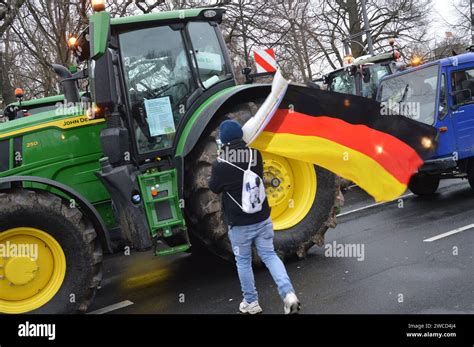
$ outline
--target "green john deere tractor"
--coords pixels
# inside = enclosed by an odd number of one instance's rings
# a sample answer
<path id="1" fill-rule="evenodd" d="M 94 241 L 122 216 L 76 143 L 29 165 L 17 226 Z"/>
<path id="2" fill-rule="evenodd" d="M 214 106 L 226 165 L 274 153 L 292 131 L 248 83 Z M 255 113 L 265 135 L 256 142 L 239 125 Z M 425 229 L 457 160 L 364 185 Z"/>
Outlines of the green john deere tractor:
<path id="1" fill-rule="evenodd" d="M 26 244 L 37 250 L 36 256 L 4 253 L 0 260 L 0 313 L 70 313 L 87 311 L 101 280 L 103 253 L 113 253 L 114 240 L 125 239 L 130 246 L 139 251 L 154 249 L 157 255 L 168 255 L 190 250 L 207 249 L 224 258 L 230 259 L 232 254 L 219 196 L 214 195 L 207 187 L 212 165 L 217 156 L 216 129 L 223 120 L 233 118 L 243 123 L 254 114 L 271 89 L 268 85 L 237 85 L 223 38 L 218 27 L 225 11 L 213 8 L 166 12 L 114 19 L 95 1 L 96 7 L 88 29 L 72 43 L 78 59 L 86 68 L 74 74 L 64 67 L 53 66 L 61 78 L 65 101 L 61 107 L 27 117 L 19 117 L 0 126 L 0 250 L 19 250 Z M 275 245 L 280 257 L 303 256 L 313 244 L 323 245 L 326 229 L 335 225 L 339 188 L 336 177 L 326 170 L 309 164 L 264 153 L 267 190 L 276 232 Z M 77 88 L 78 80 L 87 80 L 89 88 L 81 97 Z"/>

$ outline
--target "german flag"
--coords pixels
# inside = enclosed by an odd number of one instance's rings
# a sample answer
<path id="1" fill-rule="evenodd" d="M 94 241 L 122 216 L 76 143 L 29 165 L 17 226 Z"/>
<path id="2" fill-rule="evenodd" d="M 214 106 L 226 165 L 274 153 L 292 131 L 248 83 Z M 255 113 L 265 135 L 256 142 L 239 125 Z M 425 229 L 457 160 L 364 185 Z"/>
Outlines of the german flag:
<path id="1" fill-rule="evenodd" d="M 405 192 L 411 177 L 435 149 L 437 132 L 435 128 L 400 115 L 381 115 L 381 103 L 365 98 L 320 90 L 294 85 L 290 85 L 282 102 L 270 122 L 250 146 L 259 150 L 315 164 L 357 184 L 378 201 L 387 201 L 394 200 Z"/>

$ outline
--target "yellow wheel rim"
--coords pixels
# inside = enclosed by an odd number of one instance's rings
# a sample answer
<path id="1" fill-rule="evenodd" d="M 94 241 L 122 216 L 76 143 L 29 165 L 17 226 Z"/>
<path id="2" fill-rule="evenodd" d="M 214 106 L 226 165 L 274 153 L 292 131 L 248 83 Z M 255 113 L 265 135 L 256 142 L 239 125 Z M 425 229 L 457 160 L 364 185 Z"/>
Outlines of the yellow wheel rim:
<path id="1" fill-rule="evenodd" d="M 264 152 L 262 153 L 264 161 L 264 177 L 269 204 L 272 208 L 272 212 L 271 216 L 274 225 L 274 229 L 281 231 L 293 227 L 302 221 L 306 216 L 313 205 L 315 199 L 317 188 L 317 179 L 313 164 L 290 159 Z"/>
<path id="2" fill-rule="evenodd" d="M 66 259 L 62 248 L 52 236 L 40 230 L 26 227 L 22 227 L 0 232 L 0 313 L 16 314 L 29 312 L 39 308 L 51 300 L 59 290 L 65 277 L 66 269 Z"/>

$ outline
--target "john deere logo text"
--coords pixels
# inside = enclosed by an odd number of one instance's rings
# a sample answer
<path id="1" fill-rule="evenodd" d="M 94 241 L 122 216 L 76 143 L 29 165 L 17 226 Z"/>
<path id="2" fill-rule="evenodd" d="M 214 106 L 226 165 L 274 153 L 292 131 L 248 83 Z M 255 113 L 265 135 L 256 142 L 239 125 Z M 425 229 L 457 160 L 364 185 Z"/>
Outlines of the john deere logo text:
<path id="1" fill-rule="evenodd" d="M 87 117 L 80 117 L 82 118 L 78 118 L 67 120 L 64 121 L 63 127 L 68 127 L 79 126 L 86 123 L 90 121 L 91 120 Z"/>

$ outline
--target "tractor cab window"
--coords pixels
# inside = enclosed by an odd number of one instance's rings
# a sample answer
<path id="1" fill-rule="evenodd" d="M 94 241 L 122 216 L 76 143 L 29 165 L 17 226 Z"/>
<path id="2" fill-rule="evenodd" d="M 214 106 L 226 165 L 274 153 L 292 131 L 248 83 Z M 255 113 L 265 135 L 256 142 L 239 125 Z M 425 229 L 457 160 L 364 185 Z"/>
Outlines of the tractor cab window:
<path id="1" fill-rule="evenodd" d="M 355 77 L 349 73 L 345 70 L 340 71 L 335 73 L 330 76 L 329 85 L 329 90 L 341 93 L 356 95 Z"/>
<path id="2" fill-rule="evenodd" d="M 172 147 L 177 129 L 184 112 L 186 100 L 195 89 L 195 83 L 192 76 L 188 57 L 181 30 L 176 30 L 167 26 L 143 29 L 122 33 L 120 39 L 122 62 L 125 78 L 125 86 L 131 110 L 136 141 L 139 153 L 144 154 L 168 149 Z"/>
<path id="3" fill-rule="evenodd" d="M 215 28 L 209 22 L 192 22 L 188 24 L 188 31 L 193 47 L 193 56 L 195 57 L 198 68 L 199 76 L 203 86 L 207 89 L 219 82 L 227 78 L 227 74 L 228 70 L 225 64 L 225 61 L 221 46 L 218 39 Z"/>
<path id="4" fill-rule="evenodd" d="M 367 98 L 376 99 L 377 89 L 381 79 L 390 73 L 390 67 L 387 65 L 374 64 L 372 65 L 368 65 L 363 68 L 368 69 L 367 76 L 362 78 L 362 96 Z"/>

